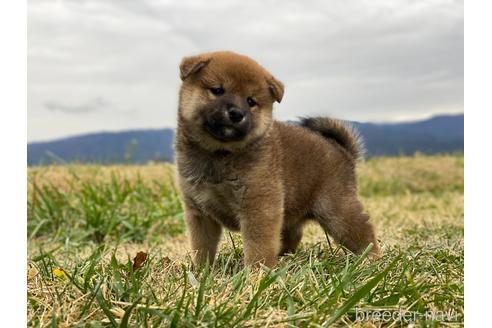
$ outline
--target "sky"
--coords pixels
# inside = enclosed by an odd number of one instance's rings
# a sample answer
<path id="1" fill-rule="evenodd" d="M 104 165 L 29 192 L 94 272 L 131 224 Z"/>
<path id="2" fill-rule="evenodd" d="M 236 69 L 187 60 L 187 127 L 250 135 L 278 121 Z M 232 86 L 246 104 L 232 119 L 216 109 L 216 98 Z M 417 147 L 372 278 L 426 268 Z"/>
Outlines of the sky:
<path id="1" fill-rule="evenodd" d="M 175 0 L 28 0 L 28 141 L 40 141 L 91 132 L 149 128 L 175 127 L 176 123 L 177 97 L 180 83 L 178 67 L 182 57 L 207 51 L 230 50 L 252 57 L 285 84 L 285 94 L 281 104 L 275 104 L 274 115 L 279 120 L 293 119 L 299 116 L 322 115 L 357 121 L 385 122 L 422 119 L 438 114 L 463 112 L 464 58 L 463 1 L 437 0 L 312 0 L 308 1 L 284 0 L 220 0 L 197 1 Z"/>

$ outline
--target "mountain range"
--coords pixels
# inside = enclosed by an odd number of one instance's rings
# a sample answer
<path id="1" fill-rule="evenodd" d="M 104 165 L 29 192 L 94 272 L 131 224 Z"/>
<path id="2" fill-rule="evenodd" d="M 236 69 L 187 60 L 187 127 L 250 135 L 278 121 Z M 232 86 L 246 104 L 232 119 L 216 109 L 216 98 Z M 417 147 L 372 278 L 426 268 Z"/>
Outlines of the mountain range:
<path id="1" fill-rule="evenodd" d="M 77 162 L 88 163 L 144 163 L 150 161 L 173 161 L 173 147 L 174 129 L 166 128 L 162 129 L 135 130 L 119 132 L 108 132 L 94 133 L 69 137 L 45 142 L 32 142 L 27 144 L 27 157 L 28 165 L 41 165 L 45 164 Z M 367 156 L 384 156 L 409 155 L 419 152 L 427 154 L 444 153 L 464 153 L 464 114 L 458 115 L 439 115 L 426 120 L 398 123 L 369 123 L 351 122 L 355 128 L 359 131 L 365 142 Z"/>

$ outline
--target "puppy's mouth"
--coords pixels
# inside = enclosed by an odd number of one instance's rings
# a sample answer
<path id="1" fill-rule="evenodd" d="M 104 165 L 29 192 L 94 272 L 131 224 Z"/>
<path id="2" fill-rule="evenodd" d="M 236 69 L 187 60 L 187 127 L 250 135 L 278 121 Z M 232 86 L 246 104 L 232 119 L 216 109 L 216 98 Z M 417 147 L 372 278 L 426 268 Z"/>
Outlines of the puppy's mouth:
<path id="1" fill-rule="evenodd" d="M 249 128 L 243 126 L 239 127 L 228 124 L 217 122 L 211 122 L 207 120 L 204 124 L 205 129 L 211 136 L 220 141 L 225 142 L 235 141 L 239 141 L 243 140 L 246 136 L 248 132 Z"/>

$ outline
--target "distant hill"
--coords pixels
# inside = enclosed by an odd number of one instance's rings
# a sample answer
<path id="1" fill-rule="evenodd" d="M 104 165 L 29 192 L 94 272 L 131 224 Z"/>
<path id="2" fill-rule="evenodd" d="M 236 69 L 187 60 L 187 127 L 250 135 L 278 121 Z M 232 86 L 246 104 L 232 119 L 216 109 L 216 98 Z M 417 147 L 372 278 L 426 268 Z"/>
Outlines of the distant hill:
<path id="1" fill-rule="evenodd" d="M 70 137 L 46 142 L 35 142 L 27 144 L 27 157 L 29 165 L 48 164 L 55 162 L 69 162 L 120 163 L 124 162 L 143 163 L 151 160 L 164 161 L 174 161 L 172 143 L 173 145 L 174 129 L 155 129 L 153 130 L 138 130 L 119 132 L 110 132 L 96 133 Z M 464 115 L 446 115 L 436 116 L 427 120 L 413 122 L 395 123 L 363 123 L 353 122 L 354 126 L 359 130 L 365 141 L 368 156 L 395 155 L 407 155 L 421 152 L 426 154 L 460 152 L 464 152 Z"/>
<path id="2" fill-rule="evenodd" d="M 42 164 L 47 164 L 55 162 L 71 162 L 116 163 L 129 162 L 142 163 L 150 160 L 169 161 L 173 161 L 173 141 L 174 133 L 173 129 L 154 129 L 152 130 L 138 130 L 119 132 L 106 132 L 89 134 L 76 136 L 45 142 L 37 142 L 29 143 L 27 147 L 27 159 L 29 165 Z"/>
<path id="3" fill-rule="evenodd" d="M 441 115 L 426 120 L 414 122 L 377 124 L 371 123 L 353 123 L 364 138 L 368 156 L 393 155 L 410 155 L 416 152 L 421 152 L 427 154 L 460 152 L 464 152 L 464 115 Z"/>

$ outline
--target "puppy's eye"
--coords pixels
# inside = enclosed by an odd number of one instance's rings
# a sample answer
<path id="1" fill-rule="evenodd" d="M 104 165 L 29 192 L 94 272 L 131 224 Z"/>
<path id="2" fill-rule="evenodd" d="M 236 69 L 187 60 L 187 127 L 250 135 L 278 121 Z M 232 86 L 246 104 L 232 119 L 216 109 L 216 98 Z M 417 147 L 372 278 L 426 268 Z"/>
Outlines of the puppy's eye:
<path id="1" fill-rule="evenodd" d="M 221 87 L 213 87 L 211 88 L 210 89 L 210 90 L 213 95 L 219 96 L 224 94 L 225 92 L 225 90 Z"/>
<path id="2" fill-rule="evenodd" d="M 257 105 L 256 101 L 250 97 L 248 97 L 247 100 L 248 105 L 251 107 L 253 107 Z"/>

